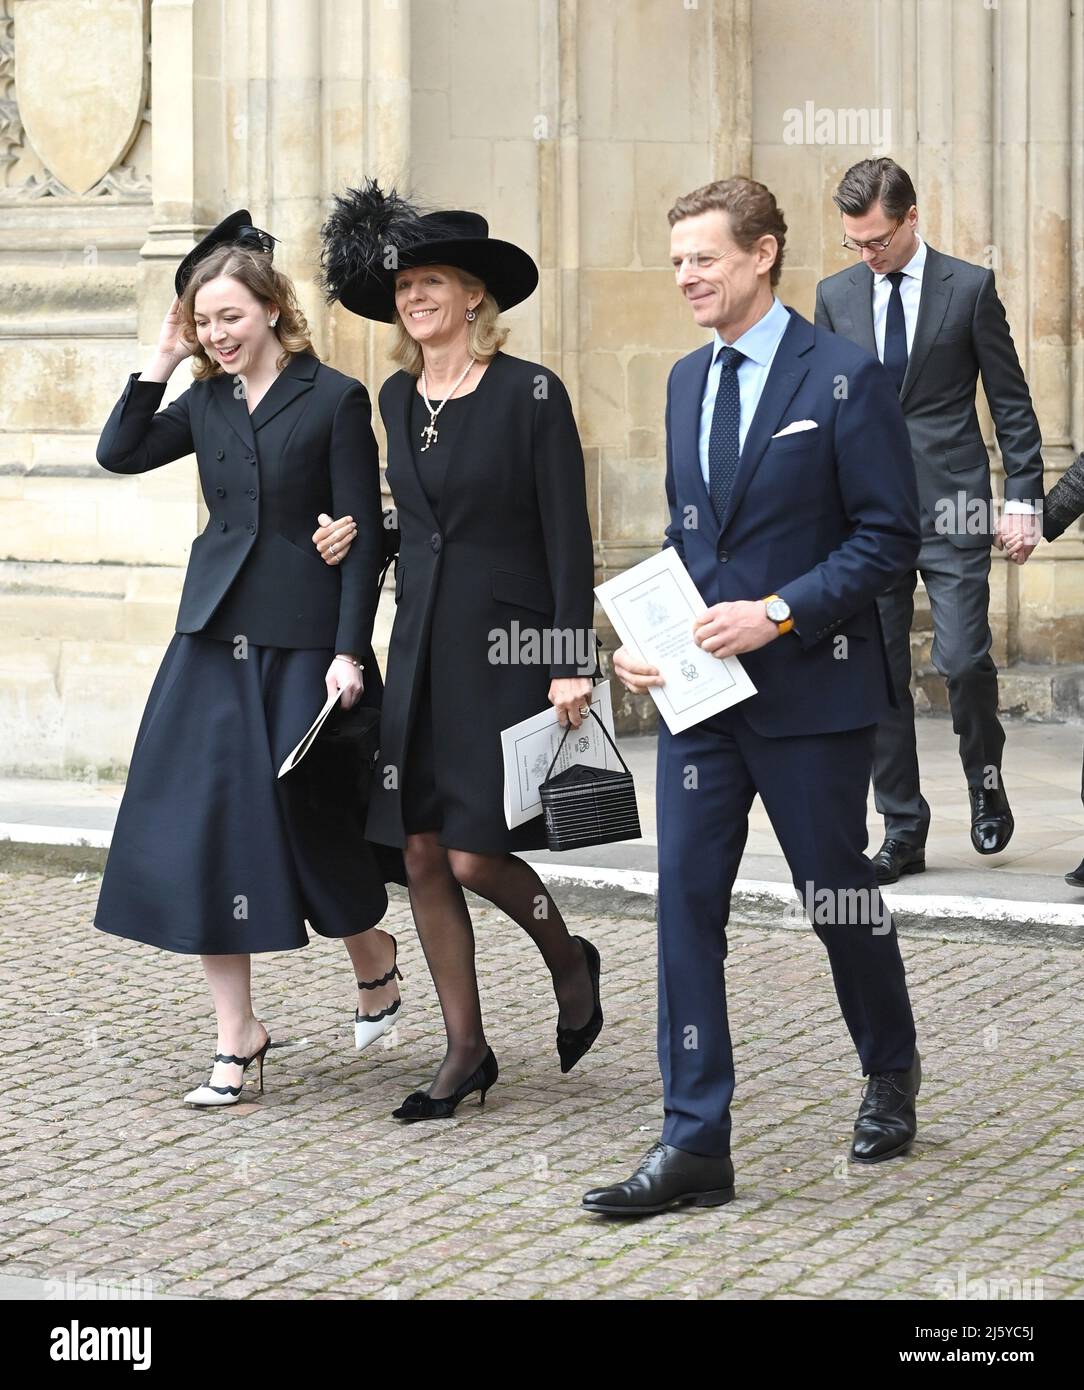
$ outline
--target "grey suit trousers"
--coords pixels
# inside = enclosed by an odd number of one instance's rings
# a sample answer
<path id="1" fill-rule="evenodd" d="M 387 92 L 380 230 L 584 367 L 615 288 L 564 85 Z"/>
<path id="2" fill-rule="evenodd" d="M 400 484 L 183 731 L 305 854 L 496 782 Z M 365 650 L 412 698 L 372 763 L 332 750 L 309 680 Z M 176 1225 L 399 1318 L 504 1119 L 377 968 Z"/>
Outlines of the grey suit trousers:
<path id="1" fill-rule="evenodd" d="M 1005 735 L 998 718 L 997 669 L 990 654 L 992 639 L 988 616 L 991 555 L 987 548 L 957 548 L 946 535 L 924 539 L 917 566 L 929 595 L 934 631 L 932 656 L 935 667 L 946 680 L 954 731 L 959 736 L 959 753 L 968 787 L 994 786 L 990 771 L 997 769 L 998 785 Z M 898 707 L 884 717 L 877 729 L 873 775 L 876 808 L 885 818 L 886 836 L 920 847 L 926 843 L 931 811 L 920 789 L 913 700 L 910 689 L 911 669 L 910 633 L 917 576 L 913 571 L 877 599 Z"/>

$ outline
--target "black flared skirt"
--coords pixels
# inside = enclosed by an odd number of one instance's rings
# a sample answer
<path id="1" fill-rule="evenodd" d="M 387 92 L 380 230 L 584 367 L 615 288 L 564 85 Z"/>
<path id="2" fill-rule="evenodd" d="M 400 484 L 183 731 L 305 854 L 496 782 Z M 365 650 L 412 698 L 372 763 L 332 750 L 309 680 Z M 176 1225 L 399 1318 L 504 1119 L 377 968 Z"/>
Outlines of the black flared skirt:
<path id="1" fill-rule="evenodd" d="M 334 653 L 321 649 L 291 649 L 251 646 L 240 660 L 232 643 L 180 632 L 173 637 L 155 679 L 138 732 L 97 905 L 95 925 L 107 932 L 180 953 L 227 954 L 288 950 L 307 945 L 306 921 L 323 937 L 347 937 L 377 924 L 387 911 L 384 863 L 364 837 L 364 805 L 353 804 L 340 787 L 321 787 L 318 779 L 327 777 L 327 760 L 307 759 L 281 780 L 276 770 L 316 717 L 326 697 L 324 678 Z"/>

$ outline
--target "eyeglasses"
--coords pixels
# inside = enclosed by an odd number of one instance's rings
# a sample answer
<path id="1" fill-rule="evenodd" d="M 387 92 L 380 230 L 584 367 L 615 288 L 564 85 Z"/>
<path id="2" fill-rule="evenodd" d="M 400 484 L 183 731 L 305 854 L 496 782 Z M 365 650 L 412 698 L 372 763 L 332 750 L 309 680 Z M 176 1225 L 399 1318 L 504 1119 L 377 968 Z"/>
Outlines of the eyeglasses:
<path id="1" fill-rule="evenodd" d="M 845 235 L 842 239 L 842 245 L 849 250 L 860 252 L 867 249 L 877 252 L 881 252 L 887 249 L 896 233 L 903 224 L 904 219 L 901 218 L 887 239 L 881 240 L 856 241 Z"/>

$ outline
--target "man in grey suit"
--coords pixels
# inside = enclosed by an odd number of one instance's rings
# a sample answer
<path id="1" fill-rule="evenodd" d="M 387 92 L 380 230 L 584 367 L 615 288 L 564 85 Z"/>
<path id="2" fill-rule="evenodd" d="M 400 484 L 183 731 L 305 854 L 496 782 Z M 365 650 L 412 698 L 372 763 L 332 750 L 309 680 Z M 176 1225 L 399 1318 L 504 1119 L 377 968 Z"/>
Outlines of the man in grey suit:
<path id="1" fill-rule="evenodd" d="M 919 237 L 915 191 L 909 175 L 892 158 L 864 159 L 847 171 L 833 196 L 842 218 L 845 246 L 860 253 L 863 261 L 818 283 L 815 321 L 877 355 L 898 387 L 911 441 L 921 510 L 922 545 L 917 568 L 928 593 L 934 629 L 932 660 L 944 678 L 971 803 L 971 841 L 980 854 L 996 854 L 1007 846 L 1015 825 L 1000 773 L 1005 734 L 998 719 L 998 688 L 988 616 L 991 546 L 1014 536 L 1011 559 L 1023 564 L 1039 539 L 1043 480 L 1040 430 L 991 270 L 937 252 Z M 924 870 L 930 808 L 921 794 L 912 698 L 910 638 L 917 574 L 911 571 L 877 600 L 898 704 L 877 728 L 873 776 L 876 806 L 885 818 L 885 840 L 873 861 L 881 884 Z M 990 464 L 976 412 L 975 390 L 980 373 L 1005 468 L 1004 504 L 993 501 Z"/>

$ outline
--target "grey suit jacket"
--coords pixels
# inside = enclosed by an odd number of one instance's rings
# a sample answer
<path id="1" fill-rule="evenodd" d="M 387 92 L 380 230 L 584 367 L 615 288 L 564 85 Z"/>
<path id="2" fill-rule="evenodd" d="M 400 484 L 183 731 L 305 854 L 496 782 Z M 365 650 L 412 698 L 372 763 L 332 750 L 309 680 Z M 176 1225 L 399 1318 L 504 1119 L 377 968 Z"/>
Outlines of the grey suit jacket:
<path id="1" fill-rule="evenodd" d="M 917 324 L 900 397 L 908 427 L 916 470 L 924 539 L 946 534 L 959 548 L 982 548 L 992 543 L 990 459 L 982 436 L 975 404 L 976 386 L 980 373 L 1005 467 L 1005 499 L 1039 501 L 1044 497 L 1040 431 L 992 271 L 941 253 L 928 245 Z M 866 264 L 858 264 L 821 281 L 817 288 L 815 321 L 877 355 L 872 313 L 874 276 Z"/>

